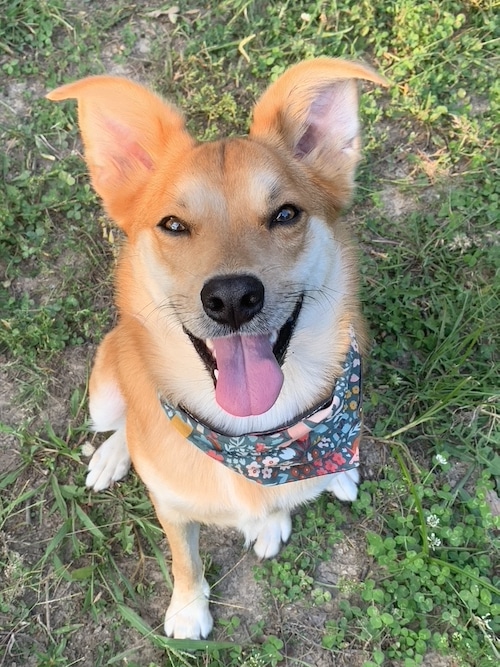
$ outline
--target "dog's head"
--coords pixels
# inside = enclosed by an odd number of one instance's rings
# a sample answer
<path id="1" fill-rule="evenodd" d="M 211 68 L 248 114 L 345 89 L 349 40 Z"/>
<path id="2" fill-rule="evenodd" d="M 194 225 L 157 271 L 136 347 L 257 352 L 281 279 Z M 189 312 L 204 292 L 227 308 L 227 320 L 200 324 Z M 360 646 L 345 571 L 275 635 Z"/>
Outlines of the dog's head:
<path id="1" fill-rule="evenodd" d="M 249 136 L 199 144 L 187 133 L 181 113 L 143 87 L 121 78 L 94 77 L 61 87 L 48 95 L 50 100 L 78 99 L 79 120 L 92 182 L 112 219 L 125 231 L 128 240 L 118 272 L 118 304 L 123 315 L 139 319 L 152 336 L 152 356 L 161 387 L 191 411 L 224 428 L 239 432 L 275 427 L 310 407 L 328 393 L 348 344 L 348 328 L 357 315 L 354 261 L 346 231 L 335 221 L 352 195 L 355 168 L 359 159 L 358 78 L 384 84 L 386 80 L 360 64 L 322 58 L 293 66 L 267 90 L 256 105 Z"/>

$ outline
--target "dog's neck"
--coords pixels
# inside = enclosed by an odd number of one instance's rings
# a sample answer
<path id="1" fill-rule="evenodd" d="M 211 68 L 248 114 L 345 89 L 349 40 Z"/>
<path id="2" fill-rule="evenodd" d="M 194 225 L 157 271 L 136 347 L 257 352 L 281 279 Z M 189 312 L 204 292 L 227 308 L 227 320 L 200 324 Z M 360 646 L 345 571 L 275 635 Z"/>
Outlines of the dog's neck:
<path id="1" fill-rule="evenodd" d="M 351 344 L 345 360 L 343 373 L 336 381 L 330 399 L 293 423 L 281 427 L 278 431 L 236 436 L 219 433 L 181 408 L 173 406 L 161 398 L 162 406 L 172 425 L 189 441 L 208 455 L 251 480 L 262 484 L 273 485 L 328 474 L 346 471 L 359 465 L 358 450 L 361 427 L 361 360 L 357 343 L 352 333 Z"/>

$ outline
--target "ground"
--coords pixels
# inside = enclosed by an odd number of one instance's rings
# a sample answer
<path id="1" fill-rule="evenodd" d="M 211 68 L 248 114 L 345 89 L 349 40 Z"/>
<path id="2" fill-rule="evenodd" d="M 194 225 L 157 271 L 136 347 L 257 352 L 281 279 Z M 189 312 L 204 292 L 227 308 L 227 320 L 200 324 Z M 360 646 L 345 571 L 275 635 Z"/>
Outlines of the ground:
<path id="1" fill-rule="evenodd" d="M 1 138 L 0 261 L 0 666 L 201 665 L 262 665 L 484 667 L 500 658 L 498 446 L 498 158 L 492 138 L 499 119 L 494 43 L 497 29 L 493 1 L 432 1 L 288 3 L 228 0 L 219 4 L 183 2 L 178 6 L 53 0 L 45 2 L 0 0 L 0 132 Z M 361 296 L 372 339 L 365 375 L 365 434 L 361 455 L 363 480 L 359 500 L 350 507 L 325 497 L 296 513 L 292 539 L 277 559 L 260 564 L 235 532 L 203 528 L 201 549 L 212 590 L 215 627 L 210 643 L 168 642 L 161 634 L 170 592 L 168 548 L 140 481 L 133 475 L 104 494 L 91 494 L 84 487 L 87 448 L 100 444 L 87 426 L 87 381 L 97 345 L 114 321 L 111 273 L 120 241 L 89 188 L 72 105 L 51 105 L 42 97 L 50 88 L 85 75 L 107 72 L 143 81 L 181 106 L 192 130 L 202 139 L 245 131 L 252 103 L 271 78 L 299 59 L 322 55 L 362 59 L 384 73 L 393 85 L 385 92 L 365 87 L 361 103 L 365 158 L 358 172 L 358 194 L 346 216 L 360 245 Z"/>

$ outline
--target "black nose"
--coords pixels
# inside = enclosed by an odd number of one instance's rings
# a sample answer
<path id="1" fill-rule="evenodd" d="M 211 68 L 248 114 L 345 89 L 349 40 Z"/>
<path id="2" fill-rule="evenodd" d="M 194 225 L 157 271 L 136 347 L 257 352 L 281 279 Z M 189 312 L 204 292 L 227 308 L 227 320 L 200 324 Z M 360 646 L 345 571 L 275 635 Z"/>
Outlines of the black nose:
<path id="1" fill-rule="evenodd" d="M 201 291 L 201 298 L 204 310 L 209 317 L 219 323 L 228 325 L 235 330 L 239 329 L 243 324 L 251 320 L 257 313 L 261 311 L 264 303 L 264 285 L 256 277 L 249 275 L 227 275 L 213 278 L 207 281 Z"/>

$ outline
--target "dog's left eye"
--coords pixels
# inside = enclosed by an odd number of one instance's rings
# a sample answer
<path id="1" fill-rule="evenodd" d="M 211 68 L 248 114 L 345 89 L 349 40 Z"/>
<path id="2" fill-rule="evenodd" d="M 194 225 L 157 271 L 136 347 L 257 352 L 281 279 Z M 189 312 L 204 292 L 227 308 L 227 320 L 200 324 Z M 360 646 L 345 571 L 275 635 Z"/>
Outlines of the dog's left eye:
<path id="1" fill-rule="evenodd" d="M 174 216 L 167 216 L 158 223 L 158 227 L 165 231 L 169 232 L 173 234 L 180 234 L 185 233 L 189 231 L 186 225 L 179 219 Z"/>
<path id="2" fill-rule="evenodd" d="M 297 221 L 300 216 L 301 211 L 293 205 L 287 204 L 274 213 L 271 217 L 270 222 L 270 226 L 282 225 L 286 225 L 293 222 Z"/>

